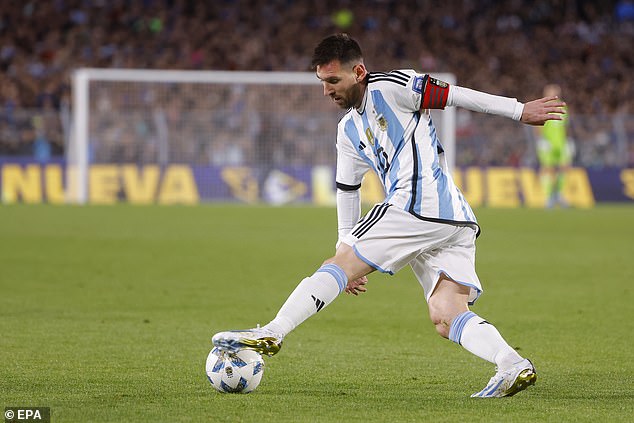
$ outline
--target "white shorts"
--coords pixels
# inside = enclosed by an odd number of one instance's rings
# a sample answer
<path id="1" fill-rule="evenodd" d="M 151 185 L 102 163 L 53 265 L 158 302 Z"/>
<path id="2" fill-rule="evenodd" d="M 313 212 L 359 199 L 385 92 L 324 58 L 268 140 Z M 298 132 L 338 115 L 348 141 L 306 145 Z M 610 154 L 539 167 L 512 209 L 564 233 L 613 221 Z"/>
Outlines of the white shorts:
<path id="1" fill-rule="evenodd" d="M 374 206 L 341 241 L 352 247 L 358 257 L 372 267 L 384 273 L 394 274 L 406 265 L 410 265 L 423 289 L 428 301 L 442 275 L 460 284 L 470 287 L 469 303 L 473 304 L 482 292 L 481 284 L 475 270 L 475 245 L 476 231 L 474 227 L 457 224 L 441 223 L 423 220 L 397 207 L 382 203 Z"/>

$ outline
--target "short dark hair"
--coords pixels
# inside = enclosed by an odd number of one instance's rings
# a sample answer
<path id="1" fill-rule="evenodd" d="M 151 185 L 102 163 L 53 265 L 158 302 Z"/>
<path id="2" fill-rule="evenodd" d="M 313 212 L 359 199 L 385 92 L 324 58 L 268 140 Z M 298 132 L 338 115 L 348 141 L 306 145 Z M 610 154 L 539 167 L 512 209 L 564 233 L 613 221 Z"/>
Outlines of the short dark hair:
<path id="1" fill-rule="evenodd" d="M 362 53 L 359 44 L 347 34 L 343 33 L 339 33 L 327 37 L 318 44 L 314 50 L 312 62 L 312 67 L 314 70 L 318 66 L 324 65 L 334 60 L 339 60 L 342 64 L 362 60 Z"/>

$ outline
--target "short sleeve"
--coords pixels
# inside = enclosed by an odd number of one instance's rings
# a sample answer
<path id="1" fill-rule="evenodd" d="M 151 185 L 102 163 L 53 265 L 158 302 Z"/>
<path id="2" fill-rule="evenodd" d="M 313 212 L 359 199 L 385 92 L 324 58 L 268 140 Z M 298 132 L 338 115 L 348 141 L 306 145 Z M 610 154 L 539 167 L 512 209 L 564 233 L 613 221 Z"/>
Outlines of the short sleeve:
<path id="1" fill-rule="evenodd" d="M 357 151 L 353 143 L 345 133 L 345 127 L 343 123 L 339 123 L 337 138 L 337 156 L 336 179 L 337 186 L 341 188 L 350 190 L 359 188 L 364 175 L 371 167 L 360 155 Z"/>

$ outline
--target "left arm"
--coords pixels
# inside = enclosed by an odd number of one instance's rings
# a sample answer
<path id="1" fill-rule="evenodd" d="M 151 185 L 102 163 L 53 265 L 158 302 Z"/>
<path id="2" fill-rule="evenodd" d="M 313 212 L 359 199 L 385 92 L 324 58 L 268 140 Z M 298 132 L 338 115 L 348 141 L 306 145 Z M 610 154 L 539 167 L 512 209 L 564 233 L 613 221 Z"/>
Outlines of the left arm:
<path id="1" fill-rule="evenodd" d="M 426 81 L 421 98 L 421 109 L 431 108 L 436 109 L 442 109 L 446 106 L 458 106 L 473 111 L 502 116 L 531 125 L 542 125 L 549 120 L 561 120 L 565 110 L 566 104 L 556 96 L 545 97 L 522 104 L 517 99 L 490 94 L 467 88 L 448 84 L 430 77 Z"/>
<path id="2" fill-rule="evenodd" d="M 524 111 L 525 105 L 513 98 L 504 97 L 490 94 L 458 86 L 448 86 L 449 91 L 447 101 L 447 106 L 459 106 L 473 111 L 503 116 L 515 120 L 520 120 Z"/>
<path id="3" fill-rule="evenodd" d="M 565 110 L 566 104 L 556 96 L 545 97 L 528 102 L 524 104 L 513 98 L 504 97 L 485 93 L 458 86 L 451 86 L 449 92 L 447 105 L 461 106 L 469 110 L 503 116 L 531 125 L 542 125 L 549 120 L 561 120 Z"/>

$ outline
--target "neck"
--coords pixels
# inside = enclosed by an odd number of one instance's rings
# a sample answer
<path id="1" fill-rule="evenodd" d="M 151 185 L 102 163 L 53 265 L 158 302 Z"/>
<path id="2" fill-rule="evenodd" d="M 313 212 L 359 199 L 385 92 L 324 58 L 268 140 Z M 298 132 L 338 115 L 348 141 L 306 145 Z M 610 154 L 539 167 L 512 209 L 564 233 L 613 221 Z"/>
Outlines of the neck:
<path id="1" fill-rule="evenodd" d="M 362 109 L 365 102 L 365 98 L 367 90 L 367 84 L 365 78 L 363 81 L 359 83 L 359 88 L 360 92 L 359 101 L 353 106 L 358 110 Z"/>

